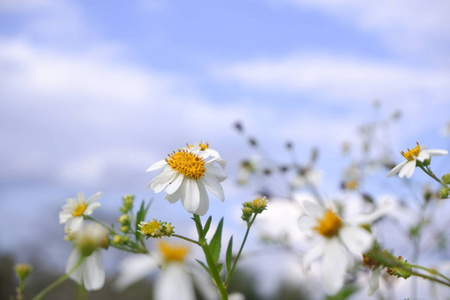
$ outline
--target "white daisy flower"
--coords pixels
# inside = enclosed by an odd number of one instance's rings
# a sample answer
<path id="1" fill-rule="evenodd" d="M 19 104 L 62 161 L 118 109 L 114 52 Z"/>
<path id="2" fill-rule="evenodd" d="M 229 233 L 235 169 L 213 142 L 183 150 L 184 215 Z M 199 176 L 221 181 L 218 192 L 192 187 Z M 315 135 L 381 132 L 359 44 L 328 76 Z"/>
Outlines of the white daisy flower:
<path id="1" fill-rule="evenodd" d="M 73 232 L 76 232 L 82 225 L 84 218 L 83 216 L 88 216 L 92 214 L 94 210 L 101 206 L 100 202 L 95 202 L 102 194 L 99 192 L 89 197 L 87 202 L 83 193 L 77 193 L 77 199 L 73 198 L 67 199 L 67 203 L 63 206 L 61 211 L 59 215 L 60 224 L 66 223 L 65 228 L 69 229 Z"/>
<path id="2" fill-rule="evenodd" d="M 66 266 L 66 273 L 68 273 L 72 270 L 82 257 L 84 257 L 82 263 L 68 276 L 79 284 L 84 286 L 88 291 L 101 289 L 103 287 L 105 280 L 105 271 L 103 265 L 101 254 L 99 249 L 105 247 L 108 241 L 107 238 L 108 233 L 106 229 L 97 224 L 90 224 L 86 225 L 83 225 L 75 235 L 74 241 L 75 243 L 75 247 L 70 256 Z"/>
<path id="3" fill-rule="evenodd" d="M 213 193 L 220 201 L 224 202 L 224 193 L 220 182 L 226 179 L 227 175 L 223 168 L 226 163 L 220 157 L 216 151 L 208 148 L 203 149 L 203 144 L 194 145 L 171 153 L 168 158 L 157 162 L 148 168 L 147 171 L 152 171 L 162 169 L 159 175 L 154 178 L 148 185 L 154 192 L 158 193 L 165 189 L 166 194 L 165 199 L 172 203 L 176 203 L 180 198 L 185 209 L 189 212 L 194 214 L 203 215 L 208 211 L 209 205 L 209 198 L 206 189 Z M 215 162 L 219 163 L 221 167 L 214 165 Z"/>
<path id="4" fill-rule="evenodd" d="M 414 173 L 415 168 L 418 161 L 422 163 L 426 160 L 428 160 L 433 156 L 442 156 L 448 154 L 448 150 L 433 149 L 427 150 L 425 146 L 420 146 L 417 142 L 417 144 L 414 148 L 410 150 L 409 148 L 407 152 L 400 152 L 407 160 L 403 162 L 394 167 L 387 175 L 388 178 L 398 173 L 400 178 L 407 177 L 405 178 L 410 178 Z"/>
<path id="5" fill-rule="evenodd" d="M 186 259 L 189 249 L 187 246 L 170 244 L 162 240 L 158 245 L 159 251 L 153 255 L 141 254 L 134 255 L 126 258 L 119 264 L 119 274 L 115 283 L 116 288 L 122 290 L 140 280 L 161 269 L 155 280 L 154 299 L 165 300 L 176 300 L 180 299 L 187 300 L 195 300 L 194 284 L 195 282 L 205 299 L 209 299 L 213 300 L 218 299 L 218 295 L 210 279 L 205 274 L 205 272 L 196 272 L 196 268 L 190 267 L 186 264 Z"/>
<path id="6" fill-rule="evenodd" d="M 352 222 L 346 222 L 332 209 L 327 209 L 312 201 L 307 200 L 302 202 L 306 215 L 302 216 L 298 221 L 300 229 L 306 232 L 306 233 L 319 239 L 319 243 L 306 253 L 303 259 L 303 264 L 306 271 L 309 267 L 313 260 L 323 256 L 322 263 L 322 278 L 327 293 L 334 294 L 338 292 L 343 286 L 347 265 L 349 264 L 348 257 L 348 251 L 356 256 L 361 257 L 363 253 L 369 250 L 373 243 L 374 239 L 370 233 L 358 225 L 370 223 L 381 215 L 378 211 L 369 215 L 352 218 Z"/>

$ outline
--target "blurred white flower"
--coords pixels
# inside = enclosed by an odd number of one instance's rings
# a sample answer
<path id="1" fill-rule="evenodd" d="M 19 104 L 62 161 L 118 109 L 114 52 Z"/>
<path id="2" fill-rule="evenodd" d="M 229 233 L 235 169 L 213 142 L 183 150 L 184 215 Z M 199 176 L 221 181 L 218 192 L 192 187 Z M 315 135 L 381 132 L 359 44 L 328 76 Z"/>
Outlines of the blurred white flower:
<path id="1" fill-rule="evenodd" d="M 308 269 L 313 260 L 323 256 L 322 263 L 322 279 L 327 293 L 334 294 L 343 286 L 347 265 L 349 263 L 346 249 L 356 256 L 361 257 L 363 253 L 370 249 L 374 240 L 371 234 L 366 230 L 358 225 L 372 222 L 375 217 L 379 217 L 379 213 L 375 212 L 369 215 L 352 218 L 352 222 L 346 222 L 331 208 L 325 208 L 312 201 L 306 200 L 302 203 L 306 214 L 299 219 L 299 227 L 306 233 L 319 239 L 319 243 L 306 253 L 303 259 L 304 269 Z"/>
<path id="2" fill-rule="evenodd" d="M 446 122 L 448 123 L 442 128 L 442 132 L 441 130 L 443 136 L 446 137 L 450 137 L 450 122 Z"/>
<path id="3" fill-rule="evenodd" d="M 416 165 L 417 160 L 422 163 L 426 160 L 430 159 L 432 155 L 433 156 L 440 156 L 448 154 L 447 150 L 432 149 L 428 150 L 424 146 L 420 146 L 417 142 L 417 145 L 412 149 L 405 152 L 402 151 L 401 153 L 407 160 L 403 162 L 394 167 L 387 175 L 388 178 L 398 173 L 400 178 L 404 177 L 409 178 L 413 175 Z"/>
<path id="4" fill-rule="evenodd" d="M 368 295 L 371 296 L 378 290 L 380 284 L 380 280 L 381 274 L 383 268 L 380 266 L 378 266 L 371 270 L 369 280 L 369 284 Z"/>
<path id="5" fill-rule="evenodd" d="M 106 229 L 97 224 L 84 224 L 76 233 L 74 239 L 75 248 L 72 252 L 66 266 L 66 273 L 69 273 L 83 257 L 83 260 L 79 266 L 70 273 L 69 277 L 79 284 L 84 286 L 88 291 L 101 289 L 103 287 L 105 280 L 105 274 L 100 249 L 106 247 L 108 242 L 107 237 L 108 233 Z"/>
<path id="6" fill-rule="evenodd" d="M 239 293 L 231 293 L 230 295 L 229 293 L 228 299 L 231 300 L 245 300 L 245 296 L 243 294 Z"/>
<path id="7" fill-rule="evenodd" d="M 211 149 L 205 144 L 196 144 L 171 153 L 168 158 L 157 162 L 148 168 L 147 171 L 151 171 L 159 169 L 164 169 L 148 185 L 154 192 L 158 193 L 165 189 L 166 194 L 165 197 L 170 203 L 176 203 L 180 198 L 185 209 L 190 213 L 202 215 L 206 214 L 209 208 L 209 198 L 206 189 L 213 193 L 220 201 L 224 202 L 224 194 L 223 189 L 220 183 L 227 178 L 227 174 L 223 169 L 226 163 L 225 161 L 221 159 L 217 151 Z M 220 167 L 214 165 L 215 162 L 219 163 Z"/>
<path id="8" fill-rule="evenodd" d="M 73 198 L 67 199 L 67 203 L 63 206 L 59 214 L 60 225 L 61 224 L 65 223 L 65 229 L 69 229 L 73 232 L 76 232 L 82 225 L 84 218 L 83 216 L 88 216 L 92 214 L 95 209 L 102 205 L 98 202 L 95 201 L 101 196 L 101 192 L 99 192 L 89 197 L 87 202 L 83 193 L 77 193 L 77 199 Z"/>
<path id="9" fill-rule="evenodd" d="M 291 186 L 295 189 L 299 189 L 304 187 L 313 185 L 314 186 L 318 185 L 322 179 L 322 174 L 319 169 L 311 168 L 304 168 L 297 172 L 297 173 L 293 178 L 291 184 Z"/>
<path id="10" fill-rule="evenodd" d="M 141 254 L 134 255 L 126 258 L 119 264 L 119 274 L 115 282 L 115 286 L 121 291 L 132 284 L 161 269 L 156 279 L 154 291 L 154 299 L 163 300 L 195 300 L 194 282 L 198 283 L 199 291 L 203 293 L 206 299 L 218 299 L 218 295 L 215 290 L 210 279 L 202 273 L 197 273 L 195 268 L 188 266 L 185 261 L 189 248 L 183 245 L 172 245 L 164 241 L 158 243 L 159 252 L 153 255 Z"/>

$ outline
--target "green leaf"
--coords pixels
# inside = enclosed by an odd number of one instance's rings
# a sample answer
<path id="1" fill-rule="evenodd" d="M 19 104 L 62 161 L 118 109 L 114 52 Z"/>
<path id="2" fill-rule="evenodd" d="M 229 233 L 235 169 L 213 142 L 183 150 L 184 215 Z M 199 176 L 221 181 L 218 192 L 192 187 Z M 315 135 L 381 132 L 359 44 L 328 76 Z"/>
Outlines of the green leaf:
<path id="1" fill-rule="evenodd" d="M 209 230 L 212 219 L 212 216 L 210 216 L 207 220 L 203 229 L 202 236 L 203 237 L 205 237 Z"/>
<path id="2" fill-rule="evenodd" d="M 223 265 L 223 263 L 222 263 L 218 265 L 217 264 L 217 269 L 219 273 L 221 272 Z"/>
<path id="3" fill-rule="evenodd" d="M 232 250 L 233 240 L 233 236 L 231 236 L 227 247 L 226 256 L 226 268 L 228 275 L 231 269 Z"/>
<path id="4" fill-rule="evenodd" d="M 209 273 L 207 274 L 211 274 L 209 269 L 207 265 L 201 261 L 197 259 L 194 259 Z"/>
<path id="5" fill-rule="evenodd" d="M 223 218 L 222 218 L 219 223 L 212 239 L 209 245 L 210 250 L 211 250 L 214 262 L 217 263 L 218 260 L 220 255 L 221 247 L 221 241 L 223 225 Z"/>
<path id="6" fill-rule="evenodd" d="M 194 220 L 197 230 L 199 236 L 199 240 L 203 239 L 202 232 L 203 231 L 201 221 L 199 217 L 197 216 L 199 215 L 193 215 L 195 216 L 191 219 Z"/>

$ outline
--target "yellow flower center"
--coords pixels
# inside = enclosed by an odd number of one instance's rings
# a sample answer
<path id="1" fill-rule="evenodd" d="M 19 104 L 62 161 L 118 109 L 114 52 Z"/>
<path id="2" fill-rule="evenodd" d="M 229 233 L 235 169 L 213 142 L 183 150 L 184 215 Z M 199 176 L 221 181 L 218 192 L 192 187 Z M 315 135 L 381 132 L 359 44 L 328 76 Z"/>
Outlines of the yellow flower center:
<path id="1" fill-rule="evenodd" d="M 323 236 L 327 238 L 330 238 L 336 235 L 339 231 L 342 226 L 343 223 L 339 216 L 334 213 L 333 211 L 329 210 L 328 209 L 322 218 L 317 220 L 318 222 L 317 226 L 313 228 L 316 231 Z"/>
<path id="2" fill-rule="evenodd" d="M 141 233 L 146 236 L 158 236 L 161 232 L 162 228 L 162 224 L 158 221 L 155 219 L 152 220 L 152 221 L 141 224 L 139 226 L 141 229 Z"/>
<path id="3" fill-rule="evenodd" d="M 172 245 L 166 242 L 162 241 L 158 244 L 158 246 L 161 254 L 166 262 L 182 262 L 184 261 L 186 256 L 189 251 L 189 247 L 188 247 L 184 245 Z"/>
<path id="4" fill-rule="evenodd" d="M 203 151 L 207 149 L 208 147 L 209 149 L 209 144 L 207 143 L 200 143 L 199 145 L 201 150 Z"/>
<path id="5" fill-rule="evenodd" d="M 87 204 L 84 202 L 80 202 L 74 210 L 72 215 L 75 217 L 81 216 L 84 212 L 86 210 Z"/>
<path id="6" fill-rule="evenodd" d="M 172 153 L 166 161 L 171 168 L 175 170 L 179 173 L 186 177 L 198 180 L 203 176 L 206 171 L 205 164 L 204 160 L 198 156 L 186 150 L 181 150 Z"/>
<path id="7" fill-rule="evenodd" d="M 412 149 L 410 150 L 409 148 L 408 151 L 406 153 L 402 151 L 401 154 L 409 161 L 415 160 L 414 159 L 415 156 L 416 158 L 419 154 L 421 150 L 420 146 L 417 142 L 417 145 Z"/>

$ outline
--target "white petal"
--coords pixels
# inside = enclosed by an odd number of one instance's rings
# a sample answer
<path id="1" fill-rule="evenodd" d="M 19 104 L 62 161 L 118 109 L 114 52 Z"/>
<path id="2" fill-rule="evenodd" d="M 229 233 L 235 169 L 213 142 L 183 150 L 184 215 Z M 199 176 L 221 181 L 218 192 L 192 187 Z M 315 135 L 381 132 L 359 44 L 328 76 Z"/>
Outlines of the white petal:
<path id="1" fill-rule="evenodd" d="M 224 169 L 213 165 L 207 165 L 206 167 L 208 174 L 209 174 L 217 178 L 220 182 L 225 180 L 227 178 L 227 174 Z"/>
<path id="2" fill-rule="evenodd" d="M 178 173 L 169 167 L 166 167 L 163 171 L 150 182 L 147 186 L 148 186 L 156 193 L 158 193 L 162 191 L 178 174 Z"/>
<path id="3" fill-rule="evenodd" d="M 343 226 L 339 231 L 339 236 L 345 245 L 353 254 L 357 255 L 361 255 L 370 249 L 373 243 L 373 238 L 371 234 L 366 230 L 360 227 L 354 226 Z"/>
<path id="4" fill-rule="evenodd" d="M 380 204 L 377 209 L 376 209 L 372 212 L 368 214 L 363 214 L 359 215 L 349 218 L 349 222 L 348 223 L 355 225 L 371 224 L 372 223 L 394 210 L 395 204 L 392 202 L 385 202 L 381 204 Z"/>
<path id="5" fill-rule="evenodd" d="M 60 224 L 66 223 L 69 219 L 73 217 L 74 216 L 70 213 L 63 211 L 62 210 L 59 214 L 59 218 Z"/>
<path id="6" fill-rule="evenodd" d="M 213 176 L 209 175 L 206 172 L 205 175 L 199 180 L 204 183 L 207 189 L 210 191 L 222 202 L 224 201 L 224 192 L 222 187 L 219 181 Z"/>
<path id="7" fill-rule="evenodd" d="M 137 255 L 130 256 L 121 261 L 119 265 L 119 274 L 115 282 L 116 289 L 122 290 L 134 283 L 150 275 L 153 271 L 158 270 L 159 261 L 153 257 L 149 255 L 141 254 L 135 254 Z"/>
<path id="8" fill-rule="evenodd" d="M 408 161 L 404 161 L 394 167 L 386 176 L 386 177 L 390 177 L 398 173 Z"/>
<path id="9" fill-rule="evenodd" d="M 310 266 L 312 262 L 313 261 L 323 255 L 325 250 L 326 242 L 326 241 L 322 239 L 319 243 L 312 248 L 304 255 L 303 260 L 303 269 L 305 272 L 308 271 Z"/>
<path id="10" fill-rule="evenodd" d="M 441 156 L 449 154 L 447 150 L 435 149 L 429 149 L 431 150 L 426 150 L 429 152 L 430 156 Z"/>
<path id="11" fill-rule="evenodd" d="M 66 222 L 66 224 L 65 228 L 70 228 L 71 231 L 74 232 L 78 231 L 81 227 L 83 222 L 83 217 L 81 216 L 77 216 L 79 217 L 74 217 L 70 219 Z"/>
<path id="12" fill-rule="evenodd" d="M 216 288 L 211 278 L 205 270 L 199 266 L 195 265 L 189 265 L 189 271 L 192 275 L 194 284 L 197 288 L 200 293 L 203 297 L 203 299 L 214 300 L 219 300 L 220 298 Z M 230 300 L 230 296 L 229 299 Z"/>
<path id="13" fill-rule="evenodd" d="M 97 192 L 97 193 L 89 197 L 87 201 L 88 204 L 93 202 L 97 200 L 101 197 L 102 193 L 101 192 Z"/>
<path id="14" fill-rule="evenodd" d="M 105 280 L 105 272 L 100 251 L 94 251 L 91 255 L 86 258 L 86 267 L 84 271 L 83 282 L 84 286 L 87 291 L 98 290 L 102 288 L 104 284 Z"/>
<path id="15" fill-rule="evenodd" d="M 316 219 L 312 217 L 307 215 L 304 215 L 300 217 L 298 221 L 298 225 L 301 231 L 311 236 L 312 234 L 313 236 L 313 228 L 317 225 L 317 221 Z"/>
<path id="16" fill-rule="evenodd" d="M 325 211 L 325 209 L 317 203 L 310 200 L 303 200 L 302 203 L 304 209 L 307 214 L 315 218 L 319 218 L 322 217 Z"/>
<path id="17" fill-rule="evenodd" d="M 417 157 L 415 158 L 421 162 L 423 162 L 425 160 L 430 159 L 430 154 L 428 150 L 423 150 L 425 151 L 421 151 Z"/>
<path id="18" fill-rule="evenodd" d="M 180 174 L 177 174 L 175 178 L 169 184 L 165 192 L 168 194 L 173 194 L 179 188 L 182 183 L 184 178 L 185 177 Z"/>
<path id="19" fill-rule="evenodd" d="M 200 215 L 201 216 L 205 215 L 209 208 L 209 198 L 205 187 L 202 183 L 198 182 L 197 183 L 200 194 L 200 199 L 199 206 L 196 212 L 196 214 Z"/>
<path id="20" fill-rule="evenodd" d="M 147 172 L 156 170 L 162 168 L 167 165 L 167 162 L 165 160 L 161 160 L 151 165 L 146 171 Z"/>
<path id="21" fill-rule="evenodd" d="M 84 213 L 82 214 L 87 215 L 91 215 L 95 209 L 96 209 L 101 206 L 101 203 L 97 202 L 92 203 L 88 204 L 86 208 Z"/>
<path id="22" fill-rule="evenodd" d="M 155 283 L 154 289 L 154 299 L 163 300 L 195 300 L 195 296 L 192 281 L 188 274 L 183 270 L 183 265 L 174 263 L 168 265 L 158 277 Z"/>
<path id="23" fill-rule="evenodd" d="M 399 174 L 399 177 L 402 178 L 405 176 L 407 177 L 405 178 L 409 178 L 413 175 L 416 165 L 416 161 L 414 160 L 410 161 L 408 161 L 401 170 Z"/>
<path id="24" fill-rule="evenodd" d="M 169 202 L 173 204 L 177 202 L 183 196 L 185 192 L 185 183 L 186 179 L 184 177 L 183 181 L 178 189 L 172 194 L 166 194 L 164 198 L 165 199 L 169 201 Z"/>
<path id="25" fill-rule="evenodd" d="M 74 267 L 78 262 L 80 260 L 81 256 L 80 252 L 76 249 L 75 248 L 72 252 L 66 265 L 66 273 L 69 273 Z M 69 276 L 72 280 L 76 281 L 77 283 L 81 285 L 82 283 L 82 279 L 84 271 L 86 265 L 86 261 L 83 261 L 79 267 L 73 271 L 72 272 Z"/>
<path id="26" fill-rule="evenodd" d="M 343 246 L 339 242 L 337 238 L 333 238 L 328 241 L 326 246 L 322 262 L 322 276 L 324 285 L 327 292 L 332 295 L 336 294 L 342 287 L 344 282 L 346 269 L 347 260 L 345 250 Z"/>
<path id="27" fill-rule="evenodd" d="M 369 286 L 368 295 L 371 296 L 374 294 L 379 287 L 380 281 L 381 272 L 381 268 L 378 267 L 371 271 L 371 272 L 369 280 Z"/>
<path id="28" fill-rule="evenodd" d="M 85 199 L 84 193 L 81 192 L 77 194 L 78 203 L 79 202 L 86 202 Z"/>
<path id="29" fill-rule="evenodd" d="M 187 211 L 191 213 L 195 213 L 198 207 L 199 207 L 200 199 L 199 200 L 200 194 L 196 181 L 192 179 L 186 179 L 185 181 L 184 188 L 185 186 L 185 191 L 181 199 L 184 207 Z"/>

